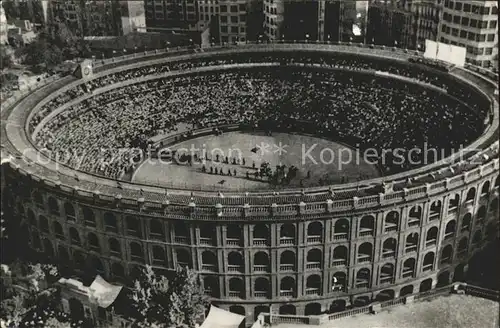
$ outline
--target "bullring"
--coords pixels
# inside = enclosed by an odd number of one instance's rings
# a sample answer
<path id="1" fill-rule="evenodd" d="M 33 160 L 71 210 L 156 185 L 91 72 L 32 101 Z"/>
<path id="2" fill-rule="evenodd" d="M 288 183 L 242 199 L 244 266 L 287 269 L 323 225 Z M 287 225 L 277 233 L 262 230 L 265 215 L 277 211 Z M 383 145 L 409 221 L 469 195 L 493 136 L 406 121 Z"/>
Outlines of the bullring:
<path id="1" fill-rule="evenodd" d="M 498 105 L 495 94 L 495 81 L 466 69 L 454 68 L 449 72 L 408 60 L 417 54 L 391 49 L 377 49 L 352 45 L 292 44 L 251 44 L 195 51 L 174 51 L 127 58 L 121 61 L 94 64 L 94 76 L 89 80 L 69 76 L 36 90 L 7 111 L 3 111 L 2 149 L 13 156 L 5 179 L 13 193 L 12 202 L 26 224 L 31 246 L 70 265 L 69 271 L 99 273 L 111 281 L 130 282 L 139 266 L 147 264 L 168 275 L 177 265 L 188 265 L 200 273 L 206 293 L 210 295 L 213 303 L 237 313 L 246 314 L 248 324 L 261 312 L 273 311 L 284 314 L 311 315 L 342 310 L 346 305 L 364 304 L 374 299 L 388 299 L 430 289 L 461 279 L 466 271 L 468 259 L 498 232 L 498 139 Z M 465 108 L 475 110 L 480 120 L 472 124 L 467 147 L 476 150 L 456 161 L 457 152 L 427 165 L 394 169 L 381 177 L 362 181 L 260 191 L 205 188 L 179 189 L 174 186 L 150 185 L 120 180 L 124 176 L 115 167 L 99 173 L 87 165 L 77 171 L 74 166 L 49 160 L 50 155 L 37 136 L 64 121 L 65 110 L 83 101 L 132 84 L 166 81 L 176 76 L 201 75 L 202 71 L 254 70 L 258 67 L 265 71 L 272 67 L 278 70 L 319 71 L 322 76 L 346 75 L 347 80 L 363 74 L 376 80 L 385 79 L 429 89 L 428 94 L 445 91 Z M 195 129 L 193 133 L 210 134 L 210 130 Z M 165 137 L 163 143 L 178 142 Z M 334 277 L 340 289 L 334 289 Z"/>

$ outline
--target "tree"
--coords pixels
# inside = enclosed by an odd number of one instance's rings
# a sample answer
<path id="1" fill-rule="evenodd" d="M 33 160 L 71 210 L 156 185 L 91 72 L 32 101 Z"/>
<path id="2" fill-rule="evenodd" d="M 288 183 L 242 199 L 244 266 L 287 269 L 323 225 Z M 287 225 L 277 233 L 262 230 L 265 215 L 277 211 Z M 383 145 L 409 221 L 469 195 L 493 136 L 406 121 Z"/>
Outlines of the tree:
<path id="1" fill-rule="evenodd" d="M 42 66 L 47 70 L 52 68 L 60 64 L 63 60 L 62 52 L 60 48 L 53 44 L 48 40 L 43 37 L 39 36 L 36 40 L 25 47 L 20 49 L 19 53 L 24 59 L 24 63 L 31 66 Z"/>
<path id="2" fill-rule="evenodd" d="M 197 319 L 204 313 L 205 307 L 208 303 L 201 286 L 199 282 L 199 278 L 195 272 L 186 268 L 178 268 L 175 275 L 170 281 L 164 276 L 157 276 L 149 265 L 143 270 L 139 279 L 135 281 L 131 299 L 132 303 L 132 307 L 135 311 L 136 325 L 139 327 L 193 327 Z"/>
<path id="3" fill-rule="evenodd" d="M 18 327 L 21 321 L 24 314 L 26 313 L 27 309 L 25 306 L 25 302 L 24 298 L 20 295 L 15 295 L 14 297 L 2 300 L 0 304 L 0 318 L 5 324 L 8 327 L 14 323 L 14 327 Z"/>
<path id="4" fill-rule="evenodd" d="M 44 326 L 46 328 L 70 328 L 71 326 L 72 325 L 68 322 L 61 322 L 55 318 L 53 317 L 47 320 Z"/>

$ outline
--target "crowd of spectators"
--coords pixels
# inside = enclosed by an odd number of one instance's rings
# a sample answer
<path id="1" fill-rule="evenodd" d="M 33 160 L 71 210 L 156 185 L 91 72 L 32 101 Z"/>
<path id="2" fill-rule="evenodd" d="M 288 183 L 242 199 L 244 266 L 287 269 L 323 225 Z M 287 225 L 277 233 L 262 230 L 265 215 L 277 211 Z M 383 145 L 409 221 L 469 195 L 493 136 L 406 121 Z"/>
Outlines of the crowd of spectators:
<path id="1" fill-rule="evenodd" d="M 51 156 L 78 169 L 116 178 L 133 169 L 135 164 L 129 160 L 137 155 L 127 150 L 136 147 L 144 149 L 152 136 L 174 132 L 181 123 L 196 128 L 237 123 L 252 126 L 259 125 L 265 129 L 313 133 L 365 149 L 374 147 L 379 155 L 384 150 L 400 149 L 406 157 L 411 148 L 436 148 L 439 152 L 436 158 L 426 158 L 431 163 L 477 138 L 482 132 L 487 103 L 459 83 L 452 84 L 442 73 L 433 73 L 424 67 L 416 69 L 397 64 L 390 65 L 386 62 L 341 56 L 287 54 L 279 55 L 248 54 L 248 56 L 211 58 L 156 65 L 121 72 L 93 80 L 70 90 L 46 104 L 30 123 L 32 132 L 44 116 L 63 104 L 105 86 L 145 75 L 159 74 L 176 70 L 188 70 L 195 67 L 254 62 L 282 64 L 271 67 L 233 68 L 217 72 L 193 73 L 143 82 L 117 88 L 75 104 L 46 124 L 36 138 L 36 143 L 49 151 Z M 386 77 L 353 72 L 360 70 L 383 71 L 428 83 L 443 89 L 448 96 L 434 89 Z M 413 153 L 413 162 L 406 161 L 396 165 L 393 157 L 384 157 L 386 173 L 395 173 L 415 165 L 416 160 L 425 165 L 421 154 Z M 341 70 L 333 71 L 324 68 L 347 68 L 350 72 Z"/>

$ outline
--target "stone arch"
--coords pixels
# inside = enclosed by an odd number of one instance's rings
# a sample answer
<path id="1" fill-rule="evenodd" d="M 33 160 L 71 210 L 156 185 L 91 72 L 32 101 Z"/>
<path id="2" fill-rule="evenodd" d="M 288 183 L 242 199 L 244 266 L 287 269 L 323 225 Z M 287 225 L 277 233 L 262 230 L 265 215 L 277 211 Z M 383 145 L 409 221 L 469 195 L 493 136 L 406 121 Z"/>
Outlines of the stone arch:
<path id="1" fill-rule="evenodd" d="M 254 308 L 254 321 L 256 321 L 258 320 L 258 316 L 262 313 L 270 313 L 270 308 L 269 306 L 259 305 Z"/>
<path id="2" fill-rule="evenodd" d="M 150 236 L 154 239 L 160 240 L 164 240 L 165 239 L 164 226 L 162 221 L 157 219 L 151 219 L 149 223 L 151 224 L 149 225 L 150 231 Z"/>
<path id="3" fill-rule="evenodd" d="M 72 244 L 77 245 L 81 245 L 80 235 L 79 235 L 78 231 L 74 227 L 70 227 L 69 230 L 70 239 Z"/>
<path id="4" fill-rule="evenodd" d="M 348 263 L 349 254 L 348 250 L 346 246 L 341 245 L 336 247 L 335 247 L 333 251 L 333 263 L 331 263 L 335 266 L 342 265 L 347 265 Z"/>
<path id="5" fill-rule="evenodd" d="M 244 265 L 245 267 L 244 259 L 243 255 L 241 253 L 234 251 L 233 251 L 228 254 L 228 267 L 229 271 L 235 271 L 244 272 Z"/>
<path id="6" fill-rule="evenodd" d="M 161 266 L 166 266 L 167 263 L 166 256 L 165 248 L 159 245 L 154 245 L 152 248 L 152 260 L 154 265 Z"/>
<path id="7" fill-rule="evenodd" d="M 381 267 L 380 272 L 380 284 L 391 283 L 394 281 L 395 275 L 395 267 L 393 263 L 386 263 Z"/>
<path id="8" fill-rule="evenodd" d="M 321 304 L 316 302 L 314 303 L 310 303 L 305 306 L 305 310 L 304 314 L 305 316 L 316 315 L 320 315 L 322 312 Z"/>
<path id="9" fill-rule="evenodd" d="M 472 244 L 476 245 L 481 243 L 482 239 L 482 234 L 481 230 L 476 230 L 473 236 Z"/>
<path id="10" fill-rule="evenodd" d="M 113 255 L 120 257 L 121 255 L 121 248 L 120 244 L 117 239 L 113 238 L 109 238 L 108 242 L 109 246 L 110 253 Z"/>
<path id="11" fill-rule="evenodd" d="M 270 237 L 269 228 L 266 224 L 258 224 L 254 226 L 253 233 L 253 238 L 254 242 L 263 242 L 264 244 L 268 241 Z"/>
<path id="12" fill-rule="evenodd" d="M 440 262 L 442 264 L 448 264 L 452 262 L 453 258 L 453 247 L 450 245 L 446 245 L 443 249 L 441 253 L 441 257 Z"/>
<path id="13" fill-rule="evenodd" d="M 488 194 L 490 190 L 490 183 L 491 182 L 487 181 L 482 185 L 481 192 L 481 196 L 485 196 L 488 195 Z"/>
<path id="14" fill-rule="evenodd" d="M 359 296 L 354 299 L 352 303 L 353 305 L 353 307 L 361 307 L 369 305 L 372 302 L 369 296 Z"/>
<path id="15" fill-rule="evenodd" d="M 67 250 L 64 246 L 60 245 L 58 248 L 58 255 L 60 262 L 62 262 L 63 265 L 67 265 L 70 261 L 70 259 L 69 254 Z"/>
<path id="16" fill-rule="evenodd" d="M 350 226 L 349 221 L 346 219 L 340 219 L 335 222 L 334 229 L 334 240 L 348 239 Z"/>
<path id="17" fill-rule="evenodd" d="M 409 215 L 408 226 L 412 227 L 413 226 L 419 226 L 422 218 L 422 208 L 420 205 L 416 205 L 410 208 Z"/>
<path id="18" fill-rule="evenodd" d="M 332 278 L 332 290 L 335 291 L 345 291 L 347 286 L 347 275 L 345 272 L 339 271 L 337 272 L 335 272 Z"/>
<path id="19" fill-rule="evenodd" d="M 73 261 L 77 269 L 85 270 L 85 258 L 82 252 L 80 251 L 74 251 L 73 254 Z"/>
<path id="20" fill-rule="evenodd" d="M 140 237 L 142 236 L 142 230 L 141 223 L 139 219 L 132 216 L 127 216 L 125 217 L 126 229 L 127 235 L 131 236 Z"/>
<path id="21" fill-rule="evenodd" d="M 130 250 L 131 258 L 133 261 L 140 262 L 144 262 L 144 252 L 142 247 L 143 246 L 136 242 L 131 242 L 130 245 Z"/>
<path id="22" fill-rule="evenodd" d="M 211 245 L 216 244 L 217 238 L 217 232 L 215 224 L 205 223 L 201 224 L 199 229 L 200 233 L 200 239 L 203 244 L 207 244 Z"/>
<path id="23" fill-rule="evenodd" d="M 267 272 L 270 268 L 270 262 L 269 255 L 265 252 L 261 251 L 254 254 L 254 271 Z"/>
<path id="24" fill-rule="evenodd" d="M 397 231 L 399 230 L 399 219 L 400 217 L 398 212 L 396 211 L 390 211 L 385 217 L 384 227 L 384 231 L 386 232 Z"/>
<path id="25" fill-rule="evenodd" d="M 457 209 L 459 205 L 460 200 L 460 196 L 459 194 L 455 194 L 455 196 L 449 200 L 449 211 L 452 211 Z"/>
<path id="26" fill-rule="evenodd" d="M 455 268 L 453 276 L 453 282 L 465 282 L 466 277 L 465 264 L 461 263 L 460 262 Z"/>
<path id="27" fill-rule="evenodd" d="M 408 258 L 403 262 L 403 266 L 402 277 L 404 278 L 413 277 L 415 274 L 415 268 L 416 262 L 415 258 Z"/>
<path id="28" fill-rule="evenodd" d="M 285 270 L 285 271 L 289 270 L 294 271 L 296 266 L 297 259 L 296 258 L 295 252 L 294 252 L 290 250 L 286 250 L 281 253 L 280 258 L 280 270 Z"/>
<path id="29" fill-rule="evenodd" d="M 76 219 L 75 209 L 73 205 L 71 203 L 67 202 L 65 202 L 64 205 L 64 209 L 67 221 L 75 221 Z"/>
<path id="30" fill-rule="evenodd" d="M 439 273 L 437 279 L 437 283 L 436 287 L 443 287 L 448 285 L 450 280 L 450 275 L 449 271 L 446 270 L 446 271 Z"/>
<path id="31" fill-rule="evenodd" d="M 440 215 L 442 207 L 442 203 L 440 200 L 436 200 L 431 204 L 430 209 L 430 218 L 437 217 Z"/>
<path id="32" fill-rule="evenodd" d="M 60 239 L 64 239 L 64 232 L 62 226 L 58 221 L 54 221 L 53 224 L 54 232 L 56 236 L 56 238 Z"/>
<path id="33" fill-rule="evenodd" d="M 462 232 L 466 231 L 470 231 L 472 219 L 472 215 L 471 213 L 467 213 L 463 216 L 461 230 Z"/>
<path id="34" fill-rule="evenodd" d="M 90 250 L 97 251 L 95 252 L 100 252 L 100 245 L 99 240 L 95 233 L 91 232 L 89 232 L 87 236 L 88 243 Z"/>
<path id="35" fill-rule="evenodd" d="M 322 251 L 319 249 L 314 248 L 316 249 L 310 249 L 307 253 L 306 264 L 307 268 L 321 268 L 323 259 L 322 256 Z"/>
<path id="36" fill-rule="evenodd" d="M 361 218 L 360 223 L 360 231 L 359 235 L 362 237 L 367 236 L 374 236 L 375 219 L 374 216 L 370 215 L 366 215 Z"/>
<path id="37" fill-rule="evenodd" d="M 176 249 L 176 256 L 177 264 L 178 266 L 191 268 L 192 266 L 192 259 L 190 254 L 188 250 L 180 248 L 178 249 Z"/>
<path id="38" fill-rule="evenodd" d="M 46 238 L 44 238 L 43 241 L 44 252 L 46 257 L 50 259 L 53 259 L 54 257 L 54 249 L 51 241 Z"/>
<path id="39" fill-rule="evenodd" d="M 246 311 L 244 307 L 239 305 L 231 305 L 229 309 L 230 312 L 241 315 L 246 317 Z M 241 323 L 240 322 L 239 328 L 245 328 L 246 326 L 246 319 L 245 317 Z"/>
<path id="40" fill-rule="evenodd" d="M 371 277 L 371 273 L 370 269 L 366 268 L 362 268 L 357 271 L 356 276 L 356 285 L 355 283 L 356 288 L 368 288 L 370 287 Z"/>
<path id="41" fill-rule="evenodd" d="M 177 239 L 177 237 L 186 238 L 190 239 L 190 231 L 188 226 L 184 221 L 176 220 L 174 223 L 174 234 Z"/>
<path id="42" fill-rule="evenodd" d="M 378 302 L 382 302 L 394 299 L 395 295 L 395 291 L 391 289 L 387 289 L 380 292 L 376 295 L 376 299 Z"/>
<path id="43" fill-rule="evenodd" d="M 409 285 L 402 287 L 400 291 L 400 297 L 402 297 L 413 294 L 414 286 L 412 285 Z"/>
<path id="44" fill-rule="evenodd" d="M 220 293 L 219 282 L 217 278 L 213 276 L 205 276 L 203 280 L 203 285 L 205 293 L 206 294 L 210 296 L 215 298 L 219 298 L 220 297 Z"/>
<path id="45" fill-rule="evenodd" d="M 294 225 L 292 224 L 283 224 L 280 228 L 280 243 L 283 244 L 292 244 L 295 242 L 296 234 L 296 229 Z"/>
<path id="46" fill-rule="evenodd" d="M 119 263 L 113 263 L 111 267 L 111 269 L 113 277 L 121 279 L 125 278 L 125 274 L 124 267 Z"/>
<path id="47" fill-rule="evenodd" d="M 466 237 L 462 237 L 459 242 L 457 251 L 459 255 L 460 254 L 467 252 L 468 246 L 468 238 Z"/>
<path id="48" fill-rule="evenodd" d="M 433 284 L 432 278 L 430 278 L 423 280 L 420 284 L 419 289 L 419 293 L 430 291 L 432 288 L 432 282 Z"/>
<path id="49" fill-rule="evenodd" d="M 33 194 L 33 200 L 36 206 L 41 209 L 44 209 L 44 201 L 42 195 L 39 191 L 34 191 Z"/>
<path id="50" fill-rule="evenodd" d="M 83 207 L 82 210 L 84 222 L 85 225 L 91 227 L 96 227 L 96 222 L 95 215 L 93 211 L 93 210 L 87 207 Z"/>
<path id="51" fill-rule="evenodd" d="M 280 282 L 280 292 L 282 295 L 283 296 L 287 296 L 288 293 L 292 297 L 295 293 L 296 287 L 296 283 L 294 278 L 289 276 L 282 278 Z"/>
<path id="52" fill-rule="evenodd" d="M 451 220 L 446 224 L 445 231 L 445 239 L 452 239 L 454 236 L 456 232 L 456 220 Z"/>
<path id="53" fill-rule="evenodd" d="M 268 297 L 271 289 L 269 280 L 266 278 L 260 277 L 255 280 L 254 287 L 254 293 L 255 297 Z"/>
<path id="54" fill-rule="evenodd" d="M 346 309 L 347 302 L 345 300 L 341 299 L 337 299 L 332 302 L 329 308 L 329 313 L 335 313 L 345 311 Z"/>
<path id="55" fill-rule="evenodd" d="M 320 295 L 321 293 L 322 283 L 321 278 L 318 274 L 314 274 L 309 276 L 308 276 L 306 280 L 306 295 Z"/>
<path id="56" fill-rule="evenodd" d="M 486 217 L 486 208 L 483 204 L 478 210 L 477 212 L 476 219 L 478 222 L 484 220 Z"/>
<path id="57" fill-rule="evenodd" d="M 434 226 L 427 230 L 426 237 L 426 246 L 429 246 L 436 243 L 437 242 L 438 234 L 438 228 Z"/>
<path id="58" fill-rule="evenodd" d="M 235 297 L 244 298 L 245 288 L 244 281 L 240 278 L 238 278 L 234 277 L 229 279 L 229 290 L 230 296 Z"/>
<path id="59" fill-rule="evenodd" d="M 434 267 L 435 255 L 432 251 L 425 254 L 422 266 L 422 270 L 425 272 L 428 271 L 432 271 Z"/>
<path id="60" fill-rule="evenodd" d="M 405 249 L 405 251 L 406 253 L 415 251 L 415 253 L 418 249 L 419 238 L 419 234 L 417 232 L 413 232 L 413 233 L 408 234 L 406 238 Z"/>
<path id="61" fill-rule="evenodd" d="M 320 221 L 316 221 L 308 224 L 307 229 L 307 235 L 308 241 L 316 241 L 320 242 L 322 241 L 323 231 L 323 225 Z"/>
<path id="62" fill-rule="evenodd" d="M 97 257 L 95 256 L 91 256 L 89 263 L 89 268 L 94 274 L 98 274 L 104 277 L 105 279 L 105 270 L 103 262 Z"/>
<path id="63" fill-rule="evenodd" d="M 226 235 L 228 240 L 231 240 L 237 242 L 238 244 L 242 242 L 243 240 L 243 230 L 241 226 L 239 225 L 233 224 L 229 224 L 227 227 Z"/>
<path id="64" fill-rule="evenodd" d="M 218 261 L 217 256 L 214 252 L 206 250 L 202 254 L 202 266 L 203 270 L 217 272 L 218 270 Z"/>
<path id="65" fill-rule="evenodd" d="M 469 189 L 466 196 L 466 202 L 471 201 L 473 201 L 475 199 L 476 193 L 476 189 L 473 187 Z"/>

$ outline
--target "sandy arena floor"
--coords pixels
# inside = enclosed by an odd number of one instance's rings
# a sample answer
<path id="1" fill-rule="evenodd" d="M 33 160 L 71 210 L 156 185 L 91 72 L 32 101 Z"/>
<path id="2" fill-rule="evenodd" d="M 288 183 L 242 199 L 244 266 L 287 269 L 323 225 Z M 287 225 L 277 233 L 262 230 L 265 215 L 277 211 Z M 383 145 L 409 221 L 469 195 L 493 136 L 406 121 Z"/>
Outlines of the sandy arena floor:
<path id="1" fill-rule="evenodd" d="M 333 321 L 327 324 L 320 326 L 298 325 L 283 324 L 272 327 L 283 328 L 309 328 L 313 327 L 324 328 L 495 328 L 499 327 L 499 322 L 500 310 L 499 303 L 470 296 L 452 295 L 447 297 L 443 297 L 427 302 L 420 302 L 405 306 L 396 307 L 387 312 L 381 312 L 375 315 L 360 315 Z"/>
<path id="2" fill-rule="evenodd" d="M 207 161 L 205 165 L 208 170 L 210 166 L 223 169 L 224 175 L 218 175 L 201 172 L 202 164 L 196 163 L 192 166 L 149 160 L 140 165 L 132 177 L 134 182 L 150 183 L 168 186 L 195 188 L 206 187 L 210 189 L 244 189 L 253 190 L 272 189 L 272 185 L 266 181 L 256 181 L 252 174 L 256 171 L 252 167 L 253 161 L 258 168 L 263 161 L 270 163 L 273 170 L 280 163 L 289 167 L 294 164 L 299 170 L 298 176 L 286 187 L 300 187 L 301 181 L 304 187 L 317 185 L 320 179 L 327 180 L 333 183 L 340 183 L 342 178 L 354 183 L 358 178 L 366 179 L 381 176 L 377 166 L 366 162 L 361 156 L 357 160 L 355 151 L 335 142 L 307 136 L 282 133 L 276 133 L 271 136 L 260 133 L 229 132 L 219 136 L 214 135 L 187 140 L 171 147 L 171 150 L 183 148 L 179 153 L 188 153 L 192 147 L 198 149 L 200 156 L 204 151 L 215 159 L 215 154 L 236 158 L 240 156 L 245 158 L 245 165 L 222 164 L 211 160 Z M 236 176 L 230 176 L 226 174 L 228 169 L 237 172 Z M 246 172 L 251 173 L 251 179 L 246 179 Z M 257 152 L 250 151 L 257 146 Z M 307 172 L 310 172 L 310 178 L 307 178 Z"/>

